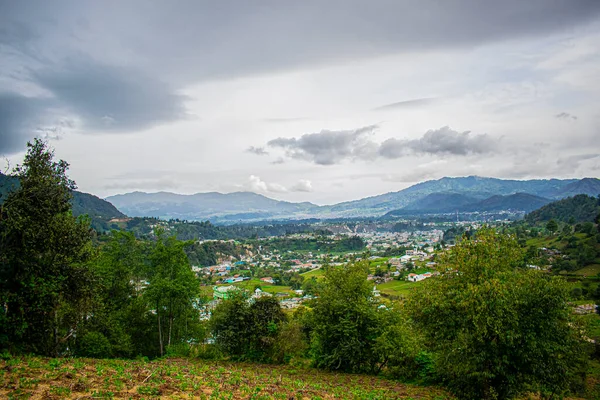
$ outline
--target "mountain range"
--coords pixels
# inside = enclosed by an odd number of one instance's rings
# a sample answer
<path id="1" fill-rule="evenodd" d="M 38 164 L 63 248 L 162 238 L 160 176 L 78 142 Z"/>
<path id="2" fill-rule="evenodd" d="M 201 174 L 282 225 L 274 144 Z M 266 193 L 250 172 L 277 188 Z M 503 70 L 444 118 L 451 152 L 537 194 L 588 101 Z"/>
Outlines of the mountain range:
<path id="1" fill-rule="evenodd" d="M 283 220 L 367 217 L 395 217 L 414 215 L 462 212 L 469 213 L 489 213 L 504 211 L 526 213 L 536 210 L 553 201 L 581 194 L 596 196 L 600 195 L 600 178 L 532 180 L 507 180 L 474 176 L 464 177 L 447 177 L 420 183 L 399 191 L 331 205 L 320 206 L 309 202 L 298 203 L 275 200 L 259 194 L 250 192 L 237 192 L 225 194 L 214 192 L 185 195 L 166 192 L 149 193 L 135 192 L 112 196 L 104 200 L 90 194 L 74 191 L 72 202 L 74 215 L 88 214 L 95 225 L 106 228 L 111 219 L 137 216 L 187 220 L 209 220 L 214 223 L 225 223 L 252 222 L 278 219 Z M 18 179 L 0 173 L 0 205 L 7 193 L 18 186 Z"/>
<path id="2" fill-rule="evenodd" d="M 419 183 L 403 190 L 332 205 L 320 206 L 308 202 L 296 203 L 276 200 L 251 192 L 239 192 L 224 194 L 215 192 L 184 195 L 165 192 L 152 193 L 136 192 L 112 196 L 106 199 L 128 216 L 147 216 L 163 218 L 176 218 L 190 220 L 210 220 L 215 223 L 229 223 L 276 219 L 373 217 L 385 215 L 398 215 L 455 212 L 491 212 L 507 210 L 522 212 L 530 212 L 552 201 L 579 194 L 587 194 L 593 196 L 600 194 L 600 180 L 596 178 L 533 180 L 507 180 L 474 176 L 453 178 L 449 177 Z"/>

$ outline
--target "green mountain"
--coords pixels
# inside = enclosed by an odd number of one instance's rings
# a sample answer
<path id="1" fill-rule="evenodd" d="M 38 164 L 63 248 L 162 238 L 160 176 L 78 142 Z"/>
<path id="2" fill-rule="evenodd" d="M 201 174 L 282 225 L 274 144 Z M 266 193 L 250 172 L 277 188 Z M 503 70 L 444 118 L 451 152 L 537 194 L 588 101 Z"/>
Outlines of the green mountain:
<path id="1" fill-rule="evenodd" d="M 408 211 L 443 211 L 445 210 L 452 211 L 478 202 L 477 198 L 458 193 L 431 193 L 422 198 L 411 203 L 401 209 Z"/>
<path id="2" fill-rule="evenodd" d="M 531 223 L 548 221 L 552 219 L 559 221 L 568 222 L 572 220 L 576 222 L 589 222 L 594 221 L 595 217 L 600 213 L 600 197 L 594 197 L 584 194 L 580 194 L 575 196 L 553 202 L 546 205 L 526 215 L 525 220 Z"/>
<path id="3" fill-rule="evenodd" d="M 489 198 L 461 208 L 460 211 L 469 212 L 491 212 L 507 210 L 508 211 L 517 211 L 530 212 L 539 208 L 551 202 L 549 199 L 526 193 L 516 193 L 509 195 L 496 195 Z"/>
<path id="4" fill-rule="evenodd" d="M 90 194 L 77 191 L 74 191 L 72 201 L 71 199 L 73 215 L 77 216 L 82 215 L 88 215 L 92 220 L 92 225 L 97 229 L 108 229 L 108 221 L 114 218 L 126 218 L 127 216 L 120 211 L 113 205 L 107 201 Z M 1 205 L 9 192 L 19 187 L 19 180 L 14 177 L 0 173 L 0 203 Z"/>

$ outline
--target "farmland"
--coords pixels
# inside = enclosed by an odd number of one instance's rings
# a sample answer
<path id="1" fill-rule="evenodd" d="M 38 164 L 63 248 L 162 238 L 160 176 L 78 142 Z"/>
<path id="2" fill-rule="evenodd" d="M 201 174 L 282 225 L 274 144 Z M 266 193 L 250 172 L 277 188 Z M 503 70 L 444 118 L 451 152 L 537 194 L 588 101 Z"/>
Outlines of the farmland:
<path id="1" fill-rule="evenodd" d="M 409 385 L 371 376 L 322 372 L 301 366 L 281 366 L 207 361 L 187 359 L 165 359 L 153 361 L 135 360 L 56 359 L 35 357 L 15 357 L 0 362 L 0 397 L 11 399 L 80 399 L 103 398 L 128 399 L 173 398 L 216 399 L 423 399 L 439 400 L 452 398 L 439 388 Z"/>

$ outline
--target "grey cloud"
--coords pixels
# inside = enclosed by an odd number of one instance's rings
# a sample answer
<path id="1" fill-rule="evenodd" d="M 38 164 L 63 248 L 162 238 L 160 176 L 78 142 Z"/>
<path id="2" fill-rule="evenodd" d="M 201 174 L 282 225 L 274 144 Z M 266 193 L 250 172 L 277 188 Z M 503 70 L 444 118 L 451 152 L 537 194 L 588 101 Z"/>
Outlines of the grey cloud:
<path id="1" fill-rule="evenodd" d="M 174 93 L 167 85 L 136 70 L 106 65 L 86 59 L 77 59 L 65 64 L 52 66 L 33 73 L 33 79 L 41 87 L 52 93 L 57 103 L 82 119 L 85 129 L 104 132 L 136 130 L 152 127 L 157 124 L 184 118 L 186 114 L 183 103 L 186 97 Z"/>
<path id="2" fill-rule="evenodd" d="M 579 154 L 565 157 L 561 157 L 557 159 L 557 164 L 562 170 L 570 172 L 574 172 L 579 166 L 582 162 L 600 157 L 600 154 L 596 153 L 589 154 Z"/>
<path id="3" fill-rule="evenodd" d="M 320 165 L 332 165 L 346 159 L 365 158 L 373 155 L 376 146 L 370 139 L 371 135 L 378 126 L 372 125 L 353 130 L 345 130 L 335 131 L 323 130 L 317 133 L 305 134 L 298 138 L 277 138 L 267 142 L 267 146 L 284 149 L 288 157 L 296 159 L 308 160 Z"/>
<path id="4" fill-rule="evenodd" d="M 168 1 L 91 2 L 62 0 L 48 1 L 0 1 L 0 74 L 1 90 L 34 84 L 55 96 L 53 102 L 11 105 L 19 111 L 8 117 L 3 113 L 1 144 L 5 151 L 18 151 L 18 142 L 27 126 L 34 126 L 50 112 L 55 112 L 56 118 L 77 117 L 86 131 L 107 132 L 134 131 L 185 118 L 184 97 L 178 94 L 178 90 L 197 82 L 337 63 L 411 51 L 462 47 L 527 36 L 541 36 L 597 20 L 600 15 L 600 0 L 474 0 L 372 1 L 367 8 L 363 0 L 286 2 L 270 0 L 261 3 L 228 0 L 212 3 L 183 0 L 175 7 Z M 411 104 L 401 102 L 382 107 L 403 107 Z M 328 163 L 325 155 L 318 157 L 320 163 Z M 367 155 L 372 149 L 368 146 L 362 150 Z"/>
<path id="5" fill-rule="evenodd" d="M 388 139 L 382 143 L 379 149 L 379 154 L 383 157 L 392 159 L 414 154 L 452 155 L 463 156 L 471 154 L 482 154 L 492 152 L 498 149 L 498 141 L 486 134 L 472 135 L 469 131 L 461 132 L 457 132 L 447 126 L 436 130 L 430 130 L 425 133 L 422 138 L 413 140 L 401 140 L 393 138 Z"/>
<path id="6" fill-rule="evenodd" d="M 500 145 L 500 140 L 493 138 L 487 134 L 473 134 L 469 131 L 461 132 L 454 131 L 448 126 L 435 130 L 429 130 L 419 139 L 405 139 L 389 138 L 379 144 L 371 139 L 371 134 L 378 128 L 377 124 L 353 130 L 334 131 L 324 130 L 318 133 L 305 134 L 298 138 L 277 138 L 268 142 L 267 146 L 283 149 L 288 158 L 310 161 L 320 165 L 332 165 L 348 160 L 362 160 L 371 161 L 379 157 L 390 159 L 396 159 L 409 156 L 422 155 L 437 155 L 464 156 L 499 152 L 503 150 Z"/>
<path id="7" fill-rule="evenodd" d="M 37 130 L 39 125 L 45 123 L 44 109 L 45 105 L 45 101 L 33 98 L 29 98 L 15 93 L 5 92 L 0 92 L 0 154 L 10 154 L 18 151 L 24 148 L 26 142 L 36 136 Z"/>
<path id="8" fill-rule="evenodd" d="M 88 2 L 60 0 L 50 2 L 40 0 L 24 2 L 4 2 L 0 27 L 17 20 L 35 33 L 20 33 L 25 40 L 36 34 L 49 50 L 64 47 L 52 40 L 67 37 L 75 42 L 75 46 L 97 57 L 109 57 L 123 63 L 127 62 L 179 83 L 216 78 L 237 76 L 281 69 L 291 69 L 309 65 L 333 63 L 352 59 L 417 50 L 466 46 L 526 36 L 543 35 L 594 20 L 600 15 L 600 3 L 596 0 L 450 0 L 446 1 L 374 0 L 366 7 L 363 0 L 331 1 L 310 0 L 301 2 L 269 0 L 260 3 L 226 0 L 215 3 L 181 0 L 175 8 L 169 1 L 149 2 L 143 0 L 120 2 Z M 107 48 L 114 49 L 113 54 L 103 54 Z"/>
<path id="9" fill-rule="evenodd" d="M 578 118 L 578 117 L 567 112 L 562 112 L 560 113 L 555 115 L 555 118 L 562 119 L 568 119 L 577 120 Z"/>
<path id="10" fill-rule="evenodd" d="M 436 102 L 437 98 L 420 98 L 416 99 L 406 100 L 385 105 L 375 108 L 371 111 L 388 111 L 392 110 L 410 108 L 424 106 L 432 104 Z"/>
<path id="11" fill-rule="evenodd" d="M 263 148 L 265 147 L 259 147 L 251 146 L 245 151 L 256 155 L 257 155 L 261 156 L 270 154 Z"/>
<path id="12" fill-rule="evenodd" d="M 313 188 L 312 186 L 312 182 L 310 180 L 302 179 L 296 183 L 296 184 L 291 187 L 290 186 L 290 191 L 295 192 L 312 192 Z"/>

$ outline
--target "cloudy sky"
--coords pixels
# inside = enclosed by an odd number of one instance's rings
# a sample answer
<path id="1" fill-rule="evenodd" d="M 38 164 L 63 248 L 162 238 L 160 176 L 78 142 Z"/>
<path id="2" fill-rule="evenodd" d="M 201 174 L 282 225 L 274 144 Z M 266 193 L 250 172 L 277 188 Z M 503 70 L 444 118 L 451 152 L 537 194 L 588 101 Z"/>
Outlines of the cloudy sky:
<path id="1" fill-rule="evenodd" d="M 135 190 L 185 193 L 250 190 L 278 199 L 326 204 L 399 190 L 417 182 L 447 176 L 474 175 L 522 179 L 532 178 L 600 176 L 600 0 L 404 0 L 142 1 L 26 1 L 0 0 L 0 154 L 13 165 L 21 161 L 26 142 L 36 136 L 47 138 L 59 157 L 67 160 L 80 189 L 103 197 Z"/>

